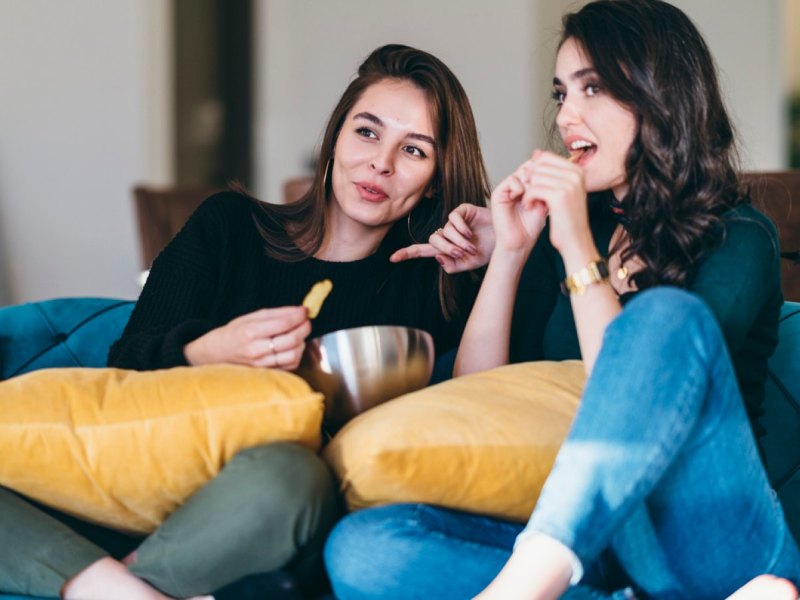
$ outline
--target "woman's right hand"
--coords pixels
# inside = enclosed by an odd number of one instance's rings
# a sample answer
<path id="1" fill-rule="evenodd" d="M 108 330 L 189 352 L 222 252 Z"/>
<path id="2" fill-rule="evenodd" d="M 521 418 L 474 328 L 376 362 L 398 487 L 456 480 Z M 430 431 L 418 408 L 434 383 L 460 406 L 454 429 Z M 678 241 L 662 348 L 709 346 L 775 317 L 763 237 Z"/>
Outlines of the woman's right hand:
<path id="1" fill-rule="evenodd" d="M 190 365 L 197 365 L 225 363 L 292 370 L 298 367 L 305 347 L 305 341 L 312 330 L 306 307 L 300 306 L 287 306 L 285 307 L 261 309 L 235 318 L 225 325 L 214 329 L 184 346 L 184 355 Z"/>
<path id="2" fill-rule="evenodd" d="M 435 258 L 446 272 L 450 274 L 472 270 L 487 265 L 495 244 L 495 235 L 493 227 L 491 211 L 487 208 L 468 203 L 464 203 L 455 208 L 448 216 L 448 221 L 442 227 L 432 234 L 426 244 L 415 244 L 397 251 L 389 258 L 393 263 L 418 258 Z"/>
<path id="3" fill-rule="evenodd" d="M 548 211 L 545 203 L 535 198 L 535 190 L 523 183 L 529 179 L 533 167 L 532 159 L 522 164 L 517 170 L 501 182 L 494 190 L 491 197 L 492 218 L 497 239 L 496 246 L 498 250 L 527 255 L 535 244 L 545 225 Z M 535 151 L 533 156 L 536 157 L 539 151 Z"/>

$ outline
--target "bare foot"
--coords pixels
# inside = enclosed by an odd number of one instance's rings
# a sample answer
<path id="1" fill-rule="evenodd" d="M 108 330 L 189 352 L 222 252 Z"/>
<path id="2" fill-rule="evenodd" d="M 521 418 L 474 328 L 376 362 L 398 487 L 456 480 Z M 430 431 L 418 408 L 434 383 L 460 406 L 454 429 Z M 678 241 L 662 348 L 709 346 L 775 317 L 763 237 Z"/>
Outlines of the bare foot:
<path id="1" fill-rule="evenodd" d="M 570 560 L 570 551 L 558 541 L 540 534 L 535 534 L 526 538 L 516 546 L 505 566 L 485 590 L 473 600 L 557 600 L 568 587 L 573 572 Z"/>
<path id="2" fill-rule="evenodd" d="M 762 575 L 753 579 L 728 598 L 728 600 L 795 600 L 799 597 L 797 590 L 793 584 L 787 580 L 771 575 Z"/>
<path id="3" fill-rule="evenodd" d="M 155 588 L 133 575 L 122 562 L 107 557 L 97 561 L 79 573 L 66 583 L 62 591 L 62 597 L 66 600 L 106 600 L 111 597 L 117 600 L 175 600 L 163 594 Z M 213 596 L 199 596 L 188 600 L 213 600 Z"/>

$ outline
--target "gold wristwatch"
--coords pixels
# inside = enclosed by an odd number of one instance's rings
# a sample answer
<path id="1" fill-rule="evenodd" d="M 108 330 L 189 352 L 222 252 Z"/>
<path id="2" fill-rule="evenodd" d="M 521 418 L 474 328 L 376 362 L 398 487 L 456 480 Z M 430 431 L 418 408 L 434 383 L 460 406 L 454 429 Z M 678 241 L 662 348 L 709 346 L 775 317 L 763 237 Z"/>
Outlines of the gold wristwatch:
<path id="1" fill-rule="evenodd" d="M 561 283 L 561 290 L 563 294 L 568 295 L 574 294 L 583 295 L 590 285 L 607 281 L 609 274 L 608 266 L 605 259 L 599 258 L 585 265 L 585 267 L 570 275 Z"/>

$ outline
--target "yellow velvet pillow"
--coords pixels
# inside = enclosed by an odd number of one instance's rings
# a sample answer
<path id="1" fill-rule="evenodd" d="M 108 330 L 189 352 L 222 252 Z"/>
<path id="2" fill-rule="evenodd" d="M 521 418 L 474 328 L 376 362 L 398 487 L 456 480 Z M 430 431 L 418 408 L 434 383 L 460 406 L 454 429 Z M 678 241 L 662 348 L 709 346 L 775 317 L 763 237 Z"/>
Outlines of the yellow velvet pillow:
<path id="1" fill-rule="evenodd" d="M 295 441 L 314 449 L 319 448 L 323 401 L 302 379 L 290 373 L 228 365 L 216 365 L 143 372 L 109 369 L 51 369 L 37 371 L 0 383 L 0 484 L 57 509 L 106 526 L 134 533 L 150 533 L 194 492 L 217 473 L 239 450 L 276 441 Z"/>
<path id="2" fill-rule="evenodd" d="M 324 449 L 324 456 L 339 478 L 350 510 L 394 502 L 422 502 L 521 521 L 529 517 L 560 446 L 568 431 L 579 401 L 585 379 L 582 363 L 578 361 L 518 363 L 458 378 L 406 395 L 370 410 L 349 422 Z"/>

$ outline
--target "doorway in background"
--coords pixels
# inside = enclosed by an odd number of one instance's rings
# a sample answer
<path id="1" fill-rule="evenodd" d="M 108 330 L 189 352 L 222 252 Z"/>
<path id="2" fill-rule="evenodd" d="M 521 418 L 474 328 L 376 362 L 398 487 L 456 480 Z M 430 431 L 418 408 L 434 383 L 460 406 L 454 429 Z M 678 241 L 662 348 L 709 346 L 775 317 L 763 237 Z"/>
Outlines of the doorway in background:
<path id="1" fill-rule="evenodd" d="M 252 0 L 174 0 L 174 71 L 175 183 L 180 186 L 190 185 L 216 187 L 237 180 L 247 186 L 252 185 L 252 128 L 253 124 L 252 95 Z"/>

